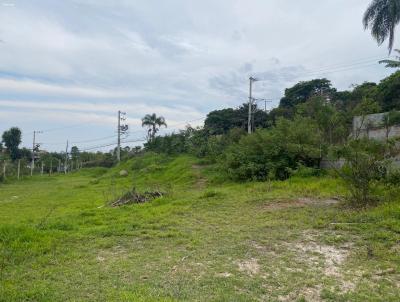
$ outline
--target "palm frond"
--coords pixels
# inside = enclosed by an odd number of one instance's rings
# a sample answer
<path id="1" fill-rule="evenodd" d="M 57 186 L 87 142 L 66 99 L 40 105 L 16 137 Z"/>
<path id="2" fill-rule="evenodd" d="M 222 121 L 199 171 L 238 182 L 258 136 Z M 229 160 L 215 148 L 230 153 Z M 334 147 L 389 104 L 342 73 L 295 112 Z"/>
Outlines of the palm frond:
<path id="1" fill-rule="evenodd" d="M 372 35 L 375 39 L 379 45 L 388 39 L 388 45 L 389 53 L 392 51 L 394 43 L 395 37 L 395 27 L 399 24 L 400 20 L 400 0 L 373 0 L 369 6 L 364 14 L 363 21 L 364 29 L 370 29 Z"/>

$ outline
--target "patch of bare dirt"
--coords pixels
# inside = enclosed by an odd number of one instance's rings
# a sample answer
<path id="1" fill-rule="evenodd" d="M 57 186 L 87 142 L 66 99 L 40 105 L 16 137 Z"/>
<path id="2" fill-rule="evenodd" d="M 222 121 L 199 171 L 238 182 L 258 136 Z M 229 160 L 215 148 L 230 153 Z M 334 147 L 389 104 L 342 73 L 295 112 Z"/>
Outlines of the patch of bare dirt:
<path id="1" fill-rule="evenodd" d="M 325 199 L 303 198 L 297 198 L 299 199 L 287 200 L 278 200 L 271 202 L 268 203 L 263 206 L 263 209 L 270 210 L 278 210 L 292 208 L 301 208 L 309 206 L 325 206 L 334 205 L 339 203 L 339 199 L 335 198 Z"/>
<path id="2" fill-rule="evenodd" d="M 356 277 L 352 281 L 346 280 L 344 273 L 344 264 L 350 253 L 352 246 L 353 245 L 349 243 L 338 246 L 334 246 L 322 244 L 317 241 L 314 235 L 310 234 L 305 234 L 303 240 L 291 245 L 290 249 L 296 253 L 297 259 L 311 267 L 320 267 L 325 275 L 326 276 L 335 278 L 341 285 L 342 291 L 351 291 L 355 289 L 356 285 Z"/>
<path id="3" fill-rule="evenodd" d="M 207 274 L 207 268 L 201 263 L 184 262 L 180 262 L 173 266 L 170 271 L 171 277 L 178 276 L 190 276 L 190 278 L 194 278 L 196 280 L 200 280 L 203 276 Z"/>
<path id="4" fill-rule="evenodd" d="M 260 270 L 260 265 L 258 264 L 258 260 L 255 258 L 251 258 L 251 259 L 243 261 L 238 261 L 237 263 L 239 270 L 239 271 L 244 272 L 251 276 L 258 274 Z"/>
<path id="5" fill-rule="evenodd" d="M 217 277 L 228 278 L 234 275 L 228 272 L 223 272 L 221 273 L 216 274 Z"/>
<path id="6" fill-rule="evenodd" d="M 100 251 L 97 256 L 96 259 L 97 261 L 102 262 L 111 262 L 122 258 L 126 258 L 128 255 L 127 250 L 124 248 L 118 245 L 110 249 Z"/>
<path id="7" fill-rule="evenodd" d="M 201 174 L 201 170 L 203 169 L 203 166 L 194 164 L 196 165 L 192 165 L 192 168 L 196 177 L 196 180 L 195 185 L 196 189 L 200 190 L 205 188 L 207 183 L 206 177 L 205 179 Z"/>
<path id="8" fill-rule="evenodd" d="M 312 287 L 304 288 L 298 291 L 294 292 L 291 293 L 285 296 L 280 296 L 278 297 L 278 301 L 286 302 L 289 301 L 296 301 L 301 297 L 308 301 L 318 302 L 322 300 L 320 296 L 322 290 L 322 286 L 315 286 L 317 287 Z"/>

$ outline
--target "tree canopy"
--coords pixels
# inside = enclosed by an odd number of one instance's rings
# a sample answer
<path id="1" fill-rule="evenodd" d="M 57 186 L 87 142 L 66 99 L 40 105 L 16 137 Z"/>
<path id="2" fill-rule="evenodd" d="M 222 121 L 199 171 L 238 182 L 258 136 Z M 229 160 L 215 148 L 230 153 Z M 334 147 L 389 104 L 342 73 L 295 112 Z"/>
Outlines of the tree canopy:
<path id="1" fill-rule="evenodd" d="M 10 156 L 11 160 L 15 160 L 19 158 L 20 154 L 19 150 L 19 146 L 21 142 L 21 138 L 22 134 L 20 129 L 16 127 L 13 127 L 8 130 L 4 132 L 2 136 L 2 140 L 4 143 Z"/>

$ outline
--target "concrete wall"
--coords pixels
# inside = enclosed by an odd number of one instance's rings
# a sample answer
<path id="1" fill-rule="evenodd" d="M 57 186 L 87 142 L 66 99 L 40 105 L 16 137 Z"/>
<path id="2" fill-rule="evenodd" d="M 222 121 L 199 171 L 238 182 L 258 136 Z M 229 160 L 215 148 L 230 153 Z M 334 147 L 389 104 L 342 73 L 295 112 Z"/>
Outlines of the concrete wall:
<path id="1" fill-rule="evenodd" d="M 354 117 L 353 122 L 353 137 L 356 137 L 358 133 L 360 137 L 367 137 L 375 139 L 382 140 L 386 139 L 386 128 L 382 126 L 382 122 L 384 117 L 387 113 L 376 113 L 378 114 L 373 114 L 365 116 L 363 123 L 361 116 Z M 389 133 L 389 138 L 400 137 L 400 125 L 391 127 Z"/>
<path id="2" fill-rule="evenodd" d="M 353 127 L 352 136 L 356 137 L 359 132 L 359 137 L 368 137 L 373 139 L 382 140 L 386 140 L 386 128 L 382 126 L 382 122 L 384 117 L 386 113 L 379 113 L 375 114 L 367 115 L 362 124 L 362 117 L 358 116 L 353 118 Z M 326 159 L 322 159 L 320 166 L 322 169 L 341 168 L 346 163 L 343 159 L 336 161 L 331 161 Z M 391 138 L 400 137 L 400 125 L 391 127 L 389 133 L 388 137 Z M 400 156 L 396 156 L 398 157 L 393 158 L 393 166 L 400 168 Z"/>

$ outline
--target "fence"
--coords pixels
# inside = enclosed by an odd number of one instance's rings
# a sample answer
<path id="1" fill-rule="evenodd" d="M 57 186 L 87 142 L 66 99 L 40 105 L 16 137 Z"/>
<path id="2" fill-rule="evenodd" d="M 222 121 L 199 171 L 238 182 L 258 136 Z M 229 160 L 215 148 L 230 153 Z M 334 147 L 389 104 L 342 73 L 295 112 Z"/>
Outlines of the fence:
<path id="1" fill-rule="evenodd" d="M 69 172 L 78 170 L 82 168 L 82 162 L 76 161 L 69 161 L 66 166 L 64 161 L 57 159 L 52 160 L 48 162 L 40 161 L 34 163 L 36 164 L 32 167 L 31 163 L 26 160 L 22 159 L 13 162 L 8 160 L 2 160 L 0 163 L 0 181 L 13 180 L 20 180 L 24 178 L 30 177 L 34 175 L 46 175 L 61 174 L 65 174 Z"/>

